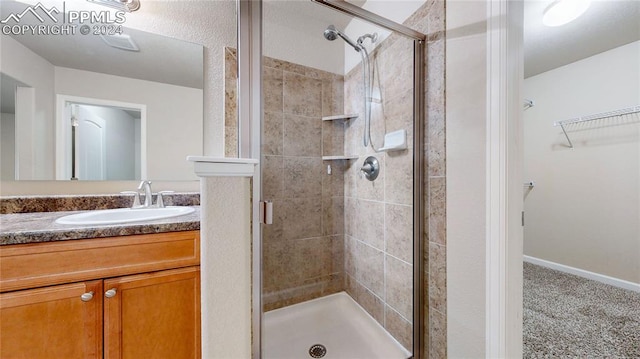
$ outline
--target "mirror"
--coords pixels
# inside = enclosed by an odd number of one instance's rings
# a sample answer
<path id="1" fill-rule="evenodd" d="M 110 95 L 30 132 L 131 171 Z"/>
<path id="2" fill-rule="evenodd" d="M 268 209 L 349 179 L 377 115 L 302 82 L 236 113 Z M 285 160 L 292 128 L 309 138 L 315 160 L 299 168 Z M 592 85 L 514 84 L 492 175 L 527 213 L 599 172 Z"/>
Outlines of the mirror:
<path id="1" fill-rule="evenodd" d="M 2 49 L 0 67 L 1 106 L 0 127 L 2 159 L 1 166 L 2 180 L 132 180 L 149 179 L 169 181 L 197 179 L 185 156 L 203 154 L 203 46 L 112 23 L 113 28 L 91 25 L 91 32 L 83 35 L 80 31 L 47 34 L 17 31 L 25 25 L 42 25 L 38 18 L 28 13 L 19 19 L 19 28 L 11 14 L 23 14 L 27 8 L 38 10 L 36 4 L 2 0 L 0 11 L 3 28 L 0 38 Z M 92 6 L 91 14 L 108 13 L 113 18 L 114 11 L 100 6 Z M 70 13 L 72 6 L 88 6 L 74 2 L 61 2 Z M 51 11 L 54 5 L 48 4 L 43 7 Z M 61 4 L 56 9 L 65 9 Z"/>

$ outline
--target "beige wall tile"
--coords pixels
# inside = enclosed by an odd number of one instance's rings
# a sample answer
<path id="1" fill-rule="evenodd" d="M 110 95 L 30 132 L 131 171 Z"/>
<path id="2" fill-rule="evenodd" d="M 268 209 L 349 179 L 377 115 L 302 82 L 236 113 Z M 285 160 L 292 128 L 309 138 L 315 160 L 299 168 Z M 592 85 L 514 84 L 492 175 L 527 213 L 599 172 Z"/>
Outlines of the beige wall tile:
<path id="1" fill-rule="evenodd" d="M 237 123 L 238 119 L 237 104 L 237 62 L 235 54 L 235 51 L 229 48 L 225 48 L 225 57 L 224 74 L 225 78 L 224 89 L 225 93 L 224 110 L 225 140 L 225 157 L 238 157 L 237 144 Z"/>
<path id="2" fill-rule="evenodd" d="M 323 235 L 340 235 L 344 234 L 344 197 L 323 197 L 322 201 L 323 219 Z"/>
<path id="3" fill-rule="evenodd" d="M 264 111 L 269 112 L 283 112 L 283 71 L 267 67 L 263 68 L 263 101 Z"/>
<path id="4" fill-rule="evenodd" d="M 359 241 L 356 241 L 356 256 L 355 260 L 356 266 L 356 280 L 370 290 L 379 297 L 384 297 L 383 293 L 384 287 L 384 253 L 381 251 Z"/>
<path id="5" fill-rule="evenodd" d="M 331 243 L 332 262 L 331 266 L 331 270 L 333 274 L 340 274 L 341 278 L 344 274 L 345 268 L 345 235 L 339 235 L 329 236 Z M 344 289 L 344 285 L 343 280 L 339 280 L 341 284 L 340 289 Z"/>
<path id="6" fill-rule="evenodd" d="M 344 262 L 345 260 L 344 267 L 345 273 L 354 278 L 355 280 L 356 270 L 356 241 L 353 237 L 346 235 L 344 241 Z"/>
<path id="7" fill-rule="evenodd" d="M 269 200 L 283 197 L 284 179 L 284 158 L 281 156 L 263 156 L 262 171 L 262 184 L 263 198 Z"/>
<path id="8" fill-rule="evenodd" d="M 238 157 L 238 147 L 237 130 L 237 126 L 225 126 L 225 157 Z"/>
<path id="9" fill-rule="evenodd" d="M 358 212 L 357 207 L 358 200 L 352 197 L 345 197 L 345 218 L 344 222 L 345 230 L 345 234 L 350 236 L 355 237 L 358 232 L 358 227 L 357 229 L 359 223 L 357 219 Z"/>
<path id="10" fill-rule="evenodd" d="M 345 155 L 344 146 L 344 142 L 345 130 L 344 121 L 338 120 L 334 121 L 322 121 L 322 155 Z"/>
<path id="11" fill-rule="evenodd" d="M 433 309 L 446 314 L 447 297 L 446 299 L 446 247 L 432 242 L 429 242 L 429 275 L 428 279 L 429 291 L 429 306 Z"/>
<path id="12" fill-rule="evenodd" d="M 409 351 L 412 352 L 413 340 L 413 327 L 411 323 L 401 316 L 391 308 L 389 306 L 385 306 L 385 323 L 384 327 Z"/>
<path id="13" fill-rule="evenodd" d="M 320 197 L 322 193 L 323 162 L 320 157 L 315 158 L 293 157 L 284 157 L 284 196 L 289 198 L 296 197 Z"/>
<path id="14" fill-rule="evenodd" d="M 447 329 L 446 316 L 443 314 L 434 310 L 430 310 L 429 315 L 429 330 L 430 334 L 429 349 L 429 359 L 440 359 L 447 358 Z"/>
<path id="15" fill-rule="evenodd" d="M 287 239 L 318 237 L 322 235 L 322 208 L 319 204 L 322 197 L 317 197 L 301 198 L 288 198 L 282 201 L 282 209 L 284 214 L 283 219 L 283 236 Z"/>
<path id="16" fill-rule="evenodd" d="M 411 265 L 401 261 L 391 256 L 385 255 L 385 302 L 403 316 L 408 319 L 412 318 L 413 302 L 413 268 Z"/>
<path id="17" fill-rule="evenodd" d="M 357 297 L 357 301 L 377 322 L 384 326 L 384 303 L 381 298 L 380 298 L 365 287 L 358 283 L 356 283 Z"/>
<path id="18" fill-rule="evenodd" d="M 317 278 L 329 275 L 335 273 L 334 266 L 334 249 L 332 237 L 319 237 L 296 240 L 294 249 L 295 253 L 293 270 L 299 272 L 304 282 L 312 282 Z M 342 249 L 335 254 L 342 257 Z M 335 246 L 337 251 L 339 247 Z"/>
<path id="19" fill-rule="evenodd" d="M 284 71 L 284 78 L 283 96 L 284 100 L 284 113 L 313 117 L 321 117 L 322 113 L 322 81 L 310 78 L 297 74 Z"/>
<path id="20" fill-rule="evenodd" d="M 359 178 L 360 169 L 362 164 L 360 163 L 358 159 L 353 160 L 345 161 L 344 174 L 344 193 L 345 197 L 357 198 L 357 182 Z"/>
<path id="21" fill-rule="evenodd" d="M 323 79 L 322 84 L 322 116 L 329 116 L 341 114 L 344 110 L 344 81 L 343 76 L 337 75 L 333 75 L 328 79 Z"/>
<path id="22" fill-rule="evenodd" d="M 413 263 L 413 210 L 412 206 L 389 204 L 388 202 L 385 206 L 385 251 L 390 254 L 400 259 L 409 263 Z"/>
<path id="23" fill-rule="evenodd" d="M 280 290 L 288 287 L 299 279 L 295 277 L 296 273 L 291 273 L 290 268 L 291 262 L 290 258 L 291 256 L 288 252 L 291 245 L 290 241 L 276 241 L 278 242 L 267 243 L 263 243 L 263 284 L 264 292 L 270 292 Z"/>
<path id="24" fill-rule="evenodd" d="M 264 155 L 283 155 L 283 132 L 284 116 L 282 112 L 265 112 L 263 119 L 262 153 Z"/>
<path id="25" fill-rule="evenodd" d="M 348 274 L 345 274 L 345 290 L 353 299 L 357 301 L 357 283 L 354 277 Z"/>
<path id="26" fill-rule="evenodd" d="M 285 156 L 310 157 L 320 157 L 322 154 L 322 124 L 320 118 L 299 116 L 288 114 L 284 114 L 284 135 L 283 152 Z"/>
<path id="27" fill-rule="evenodd" d="M 372 246 L 379 250 L 384 250 L 384 203 L 366 200 L 358 200 L 356 204 L 356 215 L 357 227 L 356 238 L 363 242 Z"/>
<path id="28" fill-rule="evenodd" d="M 386 202 L 410 205 L 413 203 L 413 152 L 410 150 L 388 152 L 386 159 L 386 168 L 387 178 L 385 182 Z"/>
<path id="29" fill-rule="evenodd" d="M 409 147 L 413 147 L 413 104 L 414 96 L 412 86 L 410 88 L 393 96 L 385 97 L 383 100 L 385 104 L 385 115 L 386 131 L 390 132 L 403 129 L 407 131 L 407 135 L 406 139 Z"/>
<path id="30" fill-rule="evenodd" d="M 335 267 L 334 256 L 342 258 L 342 241 L 340 236 L 333 237 L 320 237 L 304 239 L 295 239 L 265 244 L 264 251 L 266 255 L 263 265 L 264 288 L 267 292 L 316 283 L 320 281 L 326 281 L 330 276 L 340 272 L 341 267 Z"/>
<path id="31" fill-rule="evenodd" d="M 428 209 L 429 217 L 428 221 L 429 235 L 429 241 L 444 245 L 446 242 L 446 178 L 442 177 L 433 177 L 429 179 L 429 197 L 430 199 Z"/>
<path id="32" fill-rule="evenodd" d="M 379 75 L 382 83 L 383 97 L 396 97 L 400 94 L 413 87 L 413 62 L 414 58 L 413 41 L 403 38 L 398 38 L 390 47 L 379 56 L 380 60 L 379 66 L 377 67 L 380 71 Z"/>
<path id="33" fill-rule="evenodd" d="M 352 155 L 363 155 L 366 151 L 363 146 L 364 124 L 364 118 L 362 112 L 354 111 L 347 111 L 346 112 L 359 115 L 359 117 L 345 122 L 345 129 L 344 150 L 345 154 Z"/>
<path id="34" fill-rule="evenodd" d="M 344 197 L 344 171 L 345 161 L 323 161 L 322 193 L 323 197 Z M 329 165 L 331 168 L 331 174 L 329 174 L 327 168 Z"/>
<path id="35" fill-rule="evenodd" d="M 428 115 L 427 142 L 429 145 L 427 151 L 427 160 L 429 164 L 428 172 L 429 176 L 445 176 L 446 172 L 445 149 L 445 102 L 444 98 L 445 84 L 445 80 L 443 75 L 445 66 L 444 59 L 445 48 L 444 47 L 444 39 L 431 42 L 427 44 L 427 101 Z"/>

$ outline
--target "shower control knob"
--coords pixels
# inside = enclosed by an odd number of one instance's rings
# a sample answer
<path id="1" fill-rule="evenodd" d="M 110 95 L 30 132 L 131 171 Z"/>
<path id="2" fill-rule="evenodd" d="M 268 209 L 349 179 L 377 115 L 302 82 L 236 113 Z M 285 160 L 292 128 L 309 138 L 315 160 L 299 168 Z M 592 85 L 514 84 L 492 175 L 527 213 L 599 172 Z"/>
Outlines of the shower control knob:
<path id="1" fill-rule="evenodd" d="M 361 174 L 364 174 L 365 178 L 371 181 L 375 180 L 378 176 L 380 169 L 379 163 L 377 159 L 372 156 L 368 156 L 365 160 L 363 165 L 360 170 Z"/>

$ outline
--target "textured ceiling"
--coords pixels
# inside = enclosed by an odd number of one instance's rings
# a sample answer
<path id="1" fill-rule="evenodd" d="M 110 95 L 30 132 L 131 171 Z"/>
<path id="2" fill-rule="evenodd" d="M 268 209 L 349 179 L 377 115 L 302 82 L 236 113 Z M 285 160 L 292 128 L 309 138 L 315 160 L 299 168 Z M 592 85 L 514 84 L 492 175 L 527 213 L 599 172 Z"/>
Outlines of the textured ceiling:
<path id="1" fill-rule="evenodd" d="M 553 0 L 525 0 L 524 39 L 525 77 L 529 77 L 632 42 L 640 40 L 640 0 L 593 0 L 591 5 L 587 12 L 573 22 L 559 27 L 548 27 L 542 24 L 542 12 Z"/>

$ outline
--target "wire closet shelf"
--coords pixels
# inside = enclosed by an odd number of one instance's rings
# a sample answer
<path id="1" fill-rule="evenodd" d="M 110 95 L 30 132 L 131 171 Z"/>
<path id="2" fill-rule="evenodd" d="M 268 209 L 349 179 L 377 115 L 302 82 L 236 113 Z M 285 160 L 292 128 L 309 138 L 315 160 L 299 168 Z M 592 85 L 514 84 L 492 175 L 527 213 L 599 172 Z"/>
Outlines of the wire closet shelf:
<path id="1" fill-rule="evenodd" d="M 629 115 L 636 114 L 640 113 L 640 105 L 635 106 L 611 111 L 594 114 L 570 119 L 561 121 L 554 122 L 554 127 L 560 126 L 566 138 L 570 148 L 574 148 L 573 144 L 566 130 L 566 126 L 581 123 L 604 119 Z"/>

